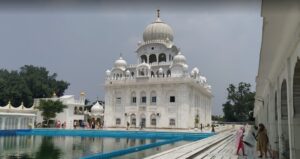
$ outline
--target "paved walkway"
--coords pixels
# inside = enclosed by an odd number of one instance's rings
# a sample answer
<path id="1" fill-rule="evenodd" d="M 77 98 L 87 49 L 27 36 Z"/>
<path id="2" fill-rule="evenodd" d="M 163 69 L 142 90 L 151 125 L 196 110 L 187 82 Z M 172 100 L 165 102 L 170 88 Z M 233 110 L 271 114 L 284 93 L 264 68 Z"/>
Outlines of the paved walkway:
<path id="1" fill-rule="evenodd" d="M 236 130 L 240 127 L 236 125 L 236 127 L 211 137 L 194 142 L 174 148 L 169 150 L 146 158 L 149 159 L 162 159 L 166 158 L 171 159 L 200 159 L 260 159 L 256 156 L 260 155 L 256 151 L 256 142 L 250 131 L 250 125 L 246 129 L 244 140 L 253 145 L 253 147 L 248 147 L 250 146 L 245 145 L 245 152 L 247 156 L 236 155 Z M 239 153 L 242 154 L 242 152 Z M 270 159 L 272 158 L 267 158 Z"/>

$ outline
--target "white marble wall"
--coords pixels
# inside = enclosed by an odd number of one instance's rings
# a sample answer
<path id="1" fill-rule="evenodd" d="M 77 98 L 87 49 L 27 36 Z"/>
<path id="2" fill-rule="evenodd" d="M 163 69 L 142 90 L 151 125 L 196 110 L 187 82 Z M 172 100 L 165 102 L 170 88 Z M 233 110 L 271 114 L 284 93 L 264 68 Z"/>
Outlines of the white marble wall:
<path id="1" fill-rule="evenodd" d="M 138 126 L 141 120 L 141 116 L 145 114 L 146 120 L 146 127 L 151 128 L 182 128 L 186 129 L 190 128 L 194 128 L 195 108 L 194 104 L 196 99 L 194 97 L 196 93 L 200 98 L 198 98 L 197 108 L 199 109 L 200 121 L 204 124 L 210 124 L 211 120 L 211 97 L 206 95 L 198 89 L 192 87 L 187 84 L 151 84 L 143 83 L 143 85 L 138 84 L 134 85 L 107 86 L 105 90 L 106 91 L 105 100 L 106 104 L 105 113 L 105 127 L 126 127 L 126 122 L 129 121 L 130 123 L 130 115 L 135 113 L 136 117 L 136 126 Z M 152 105 L 150 101 L 150 93 L 155 90 L 157 97 L 157 101 L 156 105 Z M 147 103 L 144 105 L 140 103 L 140 94 L 143 90 L 146 93 Z M 156 117 L 156 126 L 151 125 L 150 115 L 159 113 L 159 116 Z M 131 92 L 135 91 L 136 95 L 136 99 L 137 103 L 134 105 L 132 105 L 131 100 Z M 169 126 L 170 118 L 175 119 L 175 126 Z M 116 100 L 117 97 L 121 97 L 122 102 L 117 107 Z M 175 96 L 175 103 L 170 103 L 170 96 Z M 121 118 L 121 124 L 116 126 L 116 118 Z"/>

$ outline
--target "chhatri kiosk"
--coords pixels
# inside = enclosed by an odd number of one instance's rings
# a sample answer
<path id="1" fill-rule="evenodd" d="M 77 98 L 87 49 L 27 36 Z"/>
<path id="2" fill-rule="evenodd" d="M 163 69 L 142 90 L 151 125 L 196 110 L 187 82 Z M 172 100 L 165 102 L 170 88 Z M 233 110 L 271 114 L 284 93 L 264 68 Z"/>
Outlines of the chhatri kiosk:
<path id="1" fill-rule="evenodd" d="M 211 87 L 207 82 L 205 77 L 201 75 L 198 68 L 194 68 L 189 72 L 186 58 L 180 51 L 173 41 L 174 35 L 172 28 L 161 19 L 158 10 L 156 20 L 147 26 L 143 34 L 143 42 L 138 42 L 138 46 L 136 52 L 137 60 L 137 64 L 128 64 L 121 56 L 116 60 L 112 69 L 106 71 L 105 92 L 105 114 L 104 127 L 126 127 L 127 123 L 130 123 L 130 127 L 163 128 L 175 128 L 186 129 L 193 128 L 201 124 L 206 125 L 211 124 L 212 94 Z"/>

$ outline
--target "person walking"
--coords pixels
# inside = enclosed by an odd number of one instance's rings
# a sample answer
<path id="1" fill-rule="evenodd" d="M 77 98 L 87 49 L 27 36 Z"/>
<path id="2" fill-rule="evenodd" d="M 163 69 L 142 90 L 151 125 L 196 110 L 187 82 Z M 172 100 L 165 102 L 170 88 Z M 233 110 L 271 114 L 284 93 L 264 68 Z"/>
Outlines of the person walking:
<path id="1" fill-rule="evenodd" d="M 127 120 L 127 125 L 126 130 L 128 130 L 130 125 L 130 124 Z"/>
<path id="2" fill-rule="evenodd" d="M 257 135 L 257 151 L 261 152 L 260 153 L 260 154 L 259 158 L 263 157 L 265 155 L 267 158 L 267 152 L 269 140 L 267 135 L 267 131 L 265 127 L 261 122 L 259 125 L 259 127 Z"/>
<path id="3" fill-rule="evenodd" d="M 200 127 L 201 132 L 202 132 L 203 126 L 201 122 Z"/>
<path id="4" fill-rule="evenodd" d="M 242 127 L 237 131 L 236 136 L 236 146 L 237 148 L 236 155 L 239 155 L 239 151 L 242 150 L 243 156 L 246 156 L 244 148 L 244 144 L 243 140 L 245 129 L 246 128 Z"/>

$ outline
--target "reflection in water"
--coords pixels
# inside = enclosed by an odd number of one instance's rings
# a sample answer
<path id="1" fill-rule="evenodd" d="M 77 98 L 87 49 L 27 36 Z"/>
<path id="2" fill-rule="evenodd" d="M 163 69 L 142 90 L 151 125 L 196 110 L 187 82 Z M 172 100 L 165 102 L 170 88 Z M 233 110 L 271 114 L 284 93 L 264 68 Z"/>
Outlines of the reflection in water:
<path id="1" fill-rule="evenodd" d="M 151 139 L 145 139 L 123 138 L 106 138 L 94 137 L 96 138 L 88 137 L 81 137 L 59 136 L 50 137 L 44 136 L 10 136 L 6 137 L 0 137 L 0 158 L 7 159 L 77 159 L 83 156 L 101 152 L 105 153 L 113 151 L 141 145 L 146 144 L 154 143 L 163 140 Z M 159 152 L 162 149 L 158 147 L 134 153 L 130 155 L 120 156 L 120 158 L 142 158 Z M 178 144 L 171 146 L 167 147 L 171 148 L 179 145 Z"/>
<path id="2" fill-rule="evenodd" d="M 53 138 L 51 137 L 44 137 L 42 138 L 42 142 L 40 146 L 40 147 L 36 153 L 35 158 L 40 159 L 59 159 L 62 153 L 60 149 L 56 147 L 53 143 Z"/>

